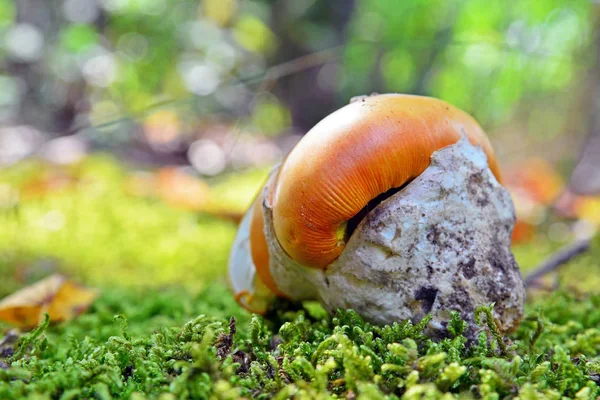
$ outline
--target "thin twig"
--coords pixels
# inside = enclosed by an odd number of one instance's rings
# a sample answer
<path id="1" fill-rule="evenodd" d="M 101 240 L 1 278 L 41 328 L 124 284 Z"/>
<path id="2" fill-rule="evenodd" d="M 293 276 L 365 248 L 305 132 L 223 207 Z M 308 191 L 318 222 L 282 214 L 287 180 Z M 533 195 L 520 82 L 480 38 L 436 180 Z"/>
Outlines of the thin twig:
<path id="1" fill-rule="evenodd" d="M 590 246 L 592 238 L 589 238 L 577 241 L 565 247 L 552 255 L 531 273 L 527 277 L 525 280 L 525 286 L 530 287 L 540 278 L 555 270 L 575 257 L 587 251 Z"/>
<path id="2" fill-rule="evenodd" d="M 258 92 L 264 91 L 280 78 L 294 74 L 309 68 L 329 62 L 341 57 L 343 46 L 337 46 L 305 55 L 289 61 L 273 66 L 262 72 L 250 76 L 231 78 L 221 83 L 218 88 L 241 84 L 248 85 L 259 83 Z M 136 120 L 144 117 L 153 111 L 163 107 L 192 102 L 197 96 L 192 94 L 181 98 L 169 99 L 152 104 L 139 111 L 101 123 L 95 125 L 85 122 L 64 132 L 64 135 L 71 135 L 87 129 L 100 129 L 110 127 L 126 121 Z M 511 47 L 502 41 L 483 39 L 475 40 L 461 40 L 448 42 L 446 46 L 466 46 L 476 43 L 489 43 L 505 53 L 520 53 L 523 57 L 573 60 L 569 55 L 540 50 L 532 52 L 525 52 L 521 49 Z M 410 48 L 414 51 L 426 46 L 427 40 L 413 40 Z"/>
<path id="3" fill-rule="evenodd" d="M 294 74 L 313 67 L 325 64 L 332 61 L 341 56 L 342 45 L 334 47 L 308 54 L 297 58 L 287 62 L 282 63 L 268 69 L 264 77 L 257 92 L 268 91 L 273 83 L 281 78 Z"/>
<path id="4" fill-rule="evenodd" d="M 253 109 L 261 94 L 270 92 L 278 80 L 284 77 L 289 76 L 307 69 L 332 62 L 340 56 L 343 46 L 337 46 L 305 55 L 269 68 L 266 72 L 248 104 L 248 112 Z M 239 138 L 241 119 L 238 118 L 234 128 L 237 132 L 231 145 L 229 151 L 229 157 L 233 153 Z"/>
<path id="5" fill-rule="evenodd" d="M 319 65 L 323 65 L 340 57 L 342 46 L 338 46 L 327 49 L 302 56 L 292 60 L 270 67 L 265 71 L 251 76 L 234 78 L 228 80 L 223 82 L 219 85 L 218 89 L 229 86 L 233 86 L 242 84 L 247 85 L 259 83 L 257 94 L 266 91 L 273 83 L 279 79 Z M 141 110 L 122 117 L 109 120 L 105 122 L 93 125 L 87 122 L 81 124 L 67 131 L 64 135 L 72 135 L 80 131 L 92 128 L 99 129 L 110 127 L 121 123 L 127 121 L 139 119 L 146 116 L 151 112 L 164 107 L 188 103 L 194 100 L 197 96 L 193 94 L 184 96 L 185 97 L 164 100 L 150 105 Z"/>

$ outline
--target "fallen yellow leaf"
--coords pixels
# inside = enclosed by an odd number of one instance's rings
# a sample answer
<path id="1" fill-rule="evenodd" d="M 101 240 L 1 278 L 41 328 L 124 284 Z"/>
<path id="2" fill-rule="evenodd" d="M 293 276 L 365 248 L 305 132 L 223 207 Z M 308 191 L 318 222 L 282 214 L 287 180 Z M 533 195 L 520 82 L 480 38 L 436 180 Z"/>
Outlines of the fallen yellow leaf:
<path id="1" fill-rule="evenodd" d="M 577 215 L 580 219 L 588 221 L 600 227 L 600 197 L 589 197 L 581 197 L 576 205 L 576 211 Z"/>
<path id="2" fill-rule="evenodd" d="M 32 285 L 18 291 L 0 301 L 0 321 L 6 322 L 22 328 L 33 328 L 43 319 L 43 313 L 48 313 L 51 322 L 68 321 L 85 311 L 98 295 L 98 290 L 86 288 L 76 284 L 59 274 L 55 274 Z"/>

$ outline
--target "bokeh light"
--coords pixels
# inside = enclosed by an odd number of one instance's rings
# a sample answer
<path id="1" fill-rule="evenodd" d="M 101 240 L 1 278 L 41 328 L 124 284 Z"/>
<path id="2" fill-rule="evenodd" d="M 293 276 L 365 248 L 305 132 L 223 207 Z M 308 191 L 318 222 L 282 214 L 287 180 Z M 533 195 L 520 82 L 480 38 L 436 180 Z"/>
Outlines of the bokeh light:
<path id="1" fill-rule="evenodd" d="M 83 183 L 72 173 L 99 154 L 111 161 L 94 163 L 99 175 L 126 182 L 118 188 L 131 196 L 163 202 L 169 206 L 202 212 L 246 207 L 271 166 L 281 161 L 302 135 L 327 114 L 347 103 L 351 97 L 378 92 L 400 92 L 439 97 L 471 113 L 484 127 L 494 145 L 515 204 L 517 220 L 514 239 L 517 246 L 544 242 L 550 248 L 589 236 L 600 226 L 600 201 L 595 194 L 579 195 L 570 191 L 569 178 L 580 158 L 597 110 L 595 89 L 597 40 L 596 3 L 587 0 L 498 2 L 489 0 L 431 1 L 358 0 L 344 4 L 306 0 L 203 0 L 182 2 L 174 0 L 50 0 L 32 8 L 24 1 L 0 0 L 0 207 L 7 210 L 28 200 L 85 186 L 86 197 L 103 192 L 102 186 L 89 179 Z M 72 214 L 50 202 L 32 212 L 32 225 L 49 235 L 70 231 Z M 597 187 L 597 163 L 587 161 L 576 167 L 589 187 Z M 11 180 L 21 167 L 27 172 L 27 183 Z M 194 226 L 188 217 L 182 224 L 184 230 Z M 175 248 L 172 242 L 164 244 L 167 254 Z"/>

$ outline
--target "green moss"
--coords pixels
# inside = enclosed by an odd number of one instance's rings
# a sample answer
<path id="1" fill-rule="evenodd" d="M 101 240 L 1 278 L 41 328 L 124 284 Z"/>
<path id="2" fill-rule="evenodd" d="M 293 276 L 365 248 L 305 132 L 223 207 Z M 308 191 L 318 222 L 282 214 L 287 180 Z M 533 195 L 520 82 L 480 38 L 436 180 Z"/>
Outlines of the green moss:
<path id="1" fill-rule="evenodd" d="M 0 399 L 37 398 L 225 398 L 347 398 L 432 398 L 468 396 L 493 399 L 518 396 L 525 398 L 598 397 L 600 389 L 596 384 L 600 375 L 600 310 L 600 296 L 590 295 L 580 299 L 562 291 L 538 300 L 527 312 L 527 317 L 518 332 L 504 338 L 496 331 L 492 321 L 482 318 L 479 337 L 470 344 L 462 334 L 466 325 L 454 314 L 445 339 L 436 343 L 421 333 L 428 319 L 414 325 L 408 321 L 379 328 L 366 323 L 353 311 L 339 311 L 332 319 L 311 305 L 292 311 L 279 311 L 266 320 L 240 310 L 223 287 L 215 285 L 194 296 L 174 291 L 157 291 L 150 296 L 118 290 L 109 291 L 95 304 L 90 312 L 69 323 L 48 327 L 44 324 L 26 335 L 7 333 L 0 341 Z M 489 308 L 481 308 L 481 315 L 488 315 Z"/>
<path id="2" fill-rule="evenodd" d="M 134 195 L 126 190 L 130 174 L 108 156 L 96 155 L 74 166 L 60 167 L 33 160 L 0 171 L 0 263 L 24 266 L 43 263 L 49 268 L 56 268 L 87 283 L 98 285 L 111 285 L 117 281 L 120 285 L 150 286 L 181 283 L 195 290 L 216 279 L 221 280 L 236 226 L 232 222 L 199 213 L 172 208 L 158 199 Z M 266 173 L 263 169 L 229 176 L 213 182 L 213 196 L 222 200 L 219 205 L 223 209 L 241 212 L 249 204 Z M 11 196 L 20 200 L 15 203 L 11 202 Z"/>
<path id="3" fill-rule="evenodd" d="M 108 157 L 94 156 L 75 166 L 55 168 L 32 161 L 0 172 L 0 297 L 58 270 L 102 289 L 102 296 L 87 313 L 68 323 L 48 326 L 46 322 L 25 335 L 0 324 L 0 399 L 116 399 L 253 398 L 257 399 L 394 398 L 485 398 L 558 399 L 562 397 L 595 398 L 600 395 L 600 294 L 580 294 L 582 289 L 595 289 L 600 282 L 599 241 L 590 253 L 575 260 L 559 272 L 563 290 L 531 297 L 520 330 L 506 337 L 497 330 L 489 306 L 477 309 L 478 335 L 470 342 L 464 335 L 466 324 L 455 313 L 447 327 L 447 338 L 436 343 L 422 333 L 429 319 L 377 327 L 364 322 L 354 311 L 340 311 L 331 318 L 317 303 L 282 304 L 265 319 L 250 315 L 238 307 L 222 282 L 229 245 L 235 230 L 234 224 L 191 212 L 173 209 L 158 200 L 135 196 L 123 190 L 129 174 Z M 251 199 L 265 172 L 255 171 L 243 176 L 233 175 L 211 183 L 225 208 L 242 209 Z M 22 196 L 33 178 L 54 173 L 76 178 L 75 183 L 31 197 Z M 535 243 L 515 248 L 518 262 L 532 268 L 557 247 L 548 243 Z M 21 196 L 16 203 L 10 192 L 14 189 Z"/>

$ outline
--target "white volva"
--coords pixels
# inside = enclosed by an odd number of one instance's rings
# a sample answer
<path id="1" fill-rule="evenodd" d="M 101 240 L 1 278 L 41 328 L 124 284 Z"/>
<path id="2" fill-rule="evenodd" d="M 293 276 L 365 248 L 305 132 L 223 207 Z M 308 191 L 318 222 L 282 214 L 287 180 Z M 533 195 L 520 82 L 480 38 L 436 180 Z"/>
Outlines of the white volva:
<path id="1" fill-rule="evenodd" d="M 229 275 L 229 282 L 232 289 L 235 294 L 246 293 L 252 294 L 254 291 L 254 284 L 256 277 L 256 269 L 254 264 L 250 255 L 250 249 L 249 232 L 251 217 L 251 212 L 247 212 L 240 224 L 234 240 L 230 254 L 228 271 Z"/>

